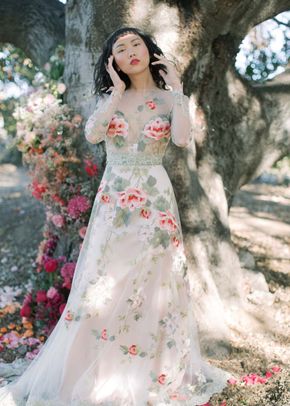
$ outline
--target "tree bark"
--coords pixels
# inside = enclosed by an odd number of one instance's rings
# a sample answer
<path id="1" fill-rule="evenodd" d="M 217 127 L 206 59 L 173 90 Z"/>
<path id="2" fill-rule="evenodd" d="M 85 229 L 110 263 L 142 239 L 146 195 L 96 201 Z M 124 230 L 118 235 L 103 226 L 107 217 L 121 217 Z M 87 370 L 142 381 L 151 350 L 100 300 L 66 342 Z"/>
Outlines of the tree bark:
<path id="1" fill-rule="evenodd" d="M 203 0 L 199 1 L 171 0 L 122 0 L 118 1 L 68 0 L 66 7 L 66 51 L 65 80 L 68 90 L 66 101 L 87 117 L 95 107 L 95 98 L 92 94 L 93 78 L 93 69 L 104 40 L 114 30 L 123 25 L 136 26 L 153 33 L 159 45 L 168 57 L 175 58 L 180 66 L 185 93 L 196 97 L 199 106 L 196 112 L 192 104 L 191 110 L 195 117 L 195 129 L 196 153 L 178 148 L 172 144 L 167 149 L 164 163 L 174 186 L 180 212 L 187 256 L 189 260 L 189 273 L 195 306 L 193 310 L 199 325 L 204 347 L 208 344 L 213 348 L 216 340 L 229 340 L 230 329 L 262 329 L 265 319 L 259 314 L 260 322 L 245 299 L 243 274 L 236 251 L 231 240 L 228 216 L 233 198 L 238 189 L 290 151 L 289 132 L 289 70 L 262 85 L 251 84 L 236 72 L 234 63 L 240 42 L 253 26 L 279 13 L 290 9 L 290 0 L 234 0 Z M 104 157 L 104 145 L 98 145 L 94 150 Z M 35 55 L 43 53 L 35 43 Z M 31 0 L 26 3 L 36 4 Z"/>
<path id="2" fill-rule="evenodd" d="M 27 54 L 36 65 L 42 66 L 49 58 L 53 53 L 58 44 L 64 44 L 65 26 L 65 6 L 57 0 L 10 0 L 0 2 L 0 42 L 4 43 L 6 42 L 11 43 L 20 48 Z"/>

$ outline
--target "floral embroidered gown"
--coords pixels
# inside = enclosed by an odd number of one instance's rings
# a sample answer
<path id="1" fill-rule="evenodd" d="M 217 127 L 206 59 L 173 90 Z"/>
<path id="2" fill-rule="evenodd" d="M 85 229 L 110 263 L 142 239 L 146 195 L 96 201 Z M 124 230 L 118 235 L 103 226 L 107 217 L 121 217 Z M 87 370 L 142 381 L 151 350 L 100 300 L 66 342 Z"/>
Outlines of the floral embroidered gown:
<path id="1" fill-rule="evenodd" d="M 230 374 L 207 363 L 201 359 L 196 327 L 191 310 L 194 305 L 190 299 L 181 229 L 176 200 L 168 174 L 162 164 L 162 158 L 170 139 L 179 146 L 188 146 L 188 132 L 192 132 L 187 96 L 162 89 L 153 89 L 143 93 L 136 93 L 133 98 L 129 90 L 122 94 L 114 91 L 99 98 L 95 110 L 88 120 L 85 129 L 86 139 L 92 143 L 105 142 L 107 154 L 107 164 L 94 203 L 84 242 L 78 259 L 71 290 L 66 306 L 57 325 L 40 351 L 21 377 L 0 390 L 0 406 L 28 405 L 33 406 L 100 405 L 106 406 L 187 405 L 192 406 L 205 403 L 213 393 L 221 391 L 225 386 Z"/>

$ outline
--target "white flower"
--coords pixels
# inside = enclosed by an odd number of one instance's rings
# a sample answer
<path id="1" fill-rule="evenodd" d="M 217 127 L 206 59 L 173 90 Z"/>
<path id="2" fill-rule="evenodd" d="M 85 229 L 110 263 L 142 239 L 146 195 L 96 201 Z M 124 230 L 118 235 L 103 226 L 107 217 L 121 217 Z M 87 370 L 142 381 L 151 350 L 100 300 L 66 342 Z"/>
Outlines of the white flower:
<path id="1" fill-rule="evenodd" d="M 2 308 L 9 304 L 10 304 L 14 301 L 16 296 L 20 295 L 22 293 L 22 289 L 18 288 L 8 287 L 10 286 L 5 286 L 5 287 L 0 289 L 0 307 Z"/>
<path id="2" fill-rule="evenodd" d="M 112 298 L 112 294 L 113 288 L 115 284 L 113 277 L 103 276 L 99 276 L 97 280 L 92 281 L 88 282 L 91 284 L 87 288 L 84 296 L 85 300 L 85 306 L 92 310 L 97 310 L 101 307 L 109 302 Z"/>
<path id="3" fill-rule="evenodd" d="M 138 288 L 137 292 L 134 294 L 130 296 L 128 300 L 131 301 L 131 308 L 134 310 L 138 309 L 142 304 L 144 301 L 146 297 L 142 292 L 143 288 L 141 287 L 142 288 Z"/>

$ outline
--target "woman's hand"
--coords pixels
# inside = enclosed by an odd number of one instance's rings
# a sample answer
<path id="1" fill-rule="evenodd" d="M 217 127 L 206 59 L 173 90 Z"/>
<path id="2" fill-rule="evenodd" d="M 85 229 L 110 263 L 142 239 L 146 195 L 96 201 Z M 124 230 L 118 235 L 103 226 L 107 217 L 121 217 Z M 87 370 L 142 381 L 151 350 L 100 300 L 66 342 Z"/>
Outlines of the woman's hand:
<path id="1" fill-rule="evenodd" d="M 122 92 L 125 91 L 126 86 L 125 82 L 120 79 L 120 77 L 116 71 L 113 66 L 113 61 L 114 57 L 115 56 L 111 55 L 110 56 L 108 59 L 108 64 L 105 64 L 107 72 L 108 72 L 113 83 L 113 88 Z M 108 89 L 109 90 L 112 88 Z"/>
<path id="2" fill-rule="evenodd" d="M 166 84 L 172 88 L 172 90 L 183 90 L 183 87 L 181 82 L 174 65 L 173 62 L 169 61 L 165 56 L 154 53 L 154 56 L 160 60 L 156 61 L 155 61 L 150 64 L 161 64 L 165 65 L 167 69 L 167 73 L 166 74 L 163 70 L 159 70 L 159 72 Z"/>

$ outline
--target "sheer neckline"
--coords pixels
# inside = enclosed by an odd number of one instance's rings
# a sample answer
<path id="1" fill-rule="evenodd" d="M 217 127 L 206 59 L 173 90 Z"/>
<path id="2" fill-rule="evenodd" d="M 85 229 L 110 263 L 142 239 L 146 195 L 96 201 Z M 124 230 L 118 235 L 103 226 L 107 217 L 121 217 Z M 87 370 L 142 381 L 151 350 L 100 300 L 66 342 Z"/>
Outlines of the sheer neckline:
<path id="1" fill-rule="evenodd" d="M 129 89 L 125 90 L 124 94 L 132 94 L 132 96 L 147 96 L 153 93 L 161 92 L 166 91 L 166 89 L 154 88 L 150 89 L 135 91 L 129 91 Z"/>

